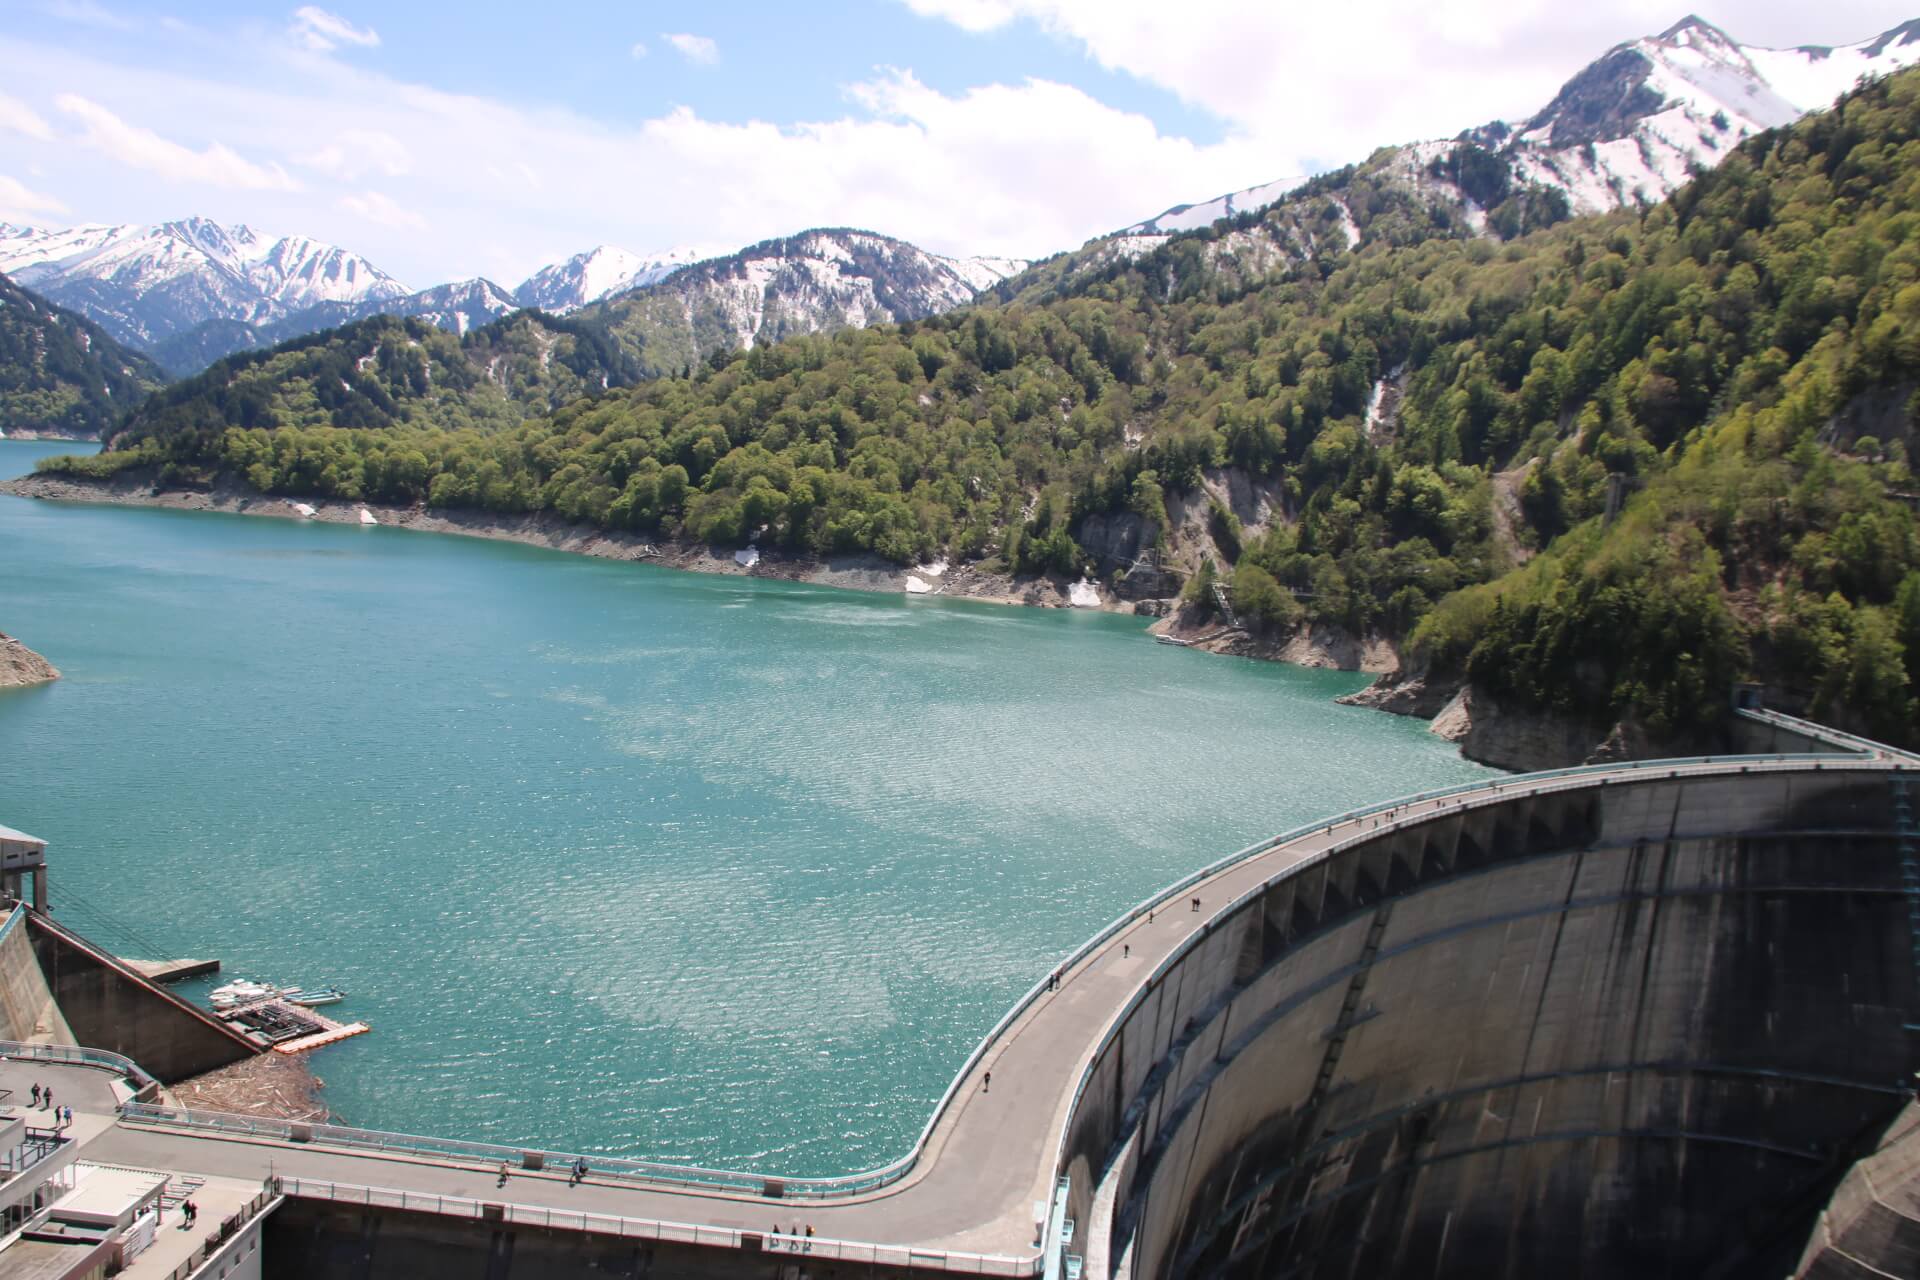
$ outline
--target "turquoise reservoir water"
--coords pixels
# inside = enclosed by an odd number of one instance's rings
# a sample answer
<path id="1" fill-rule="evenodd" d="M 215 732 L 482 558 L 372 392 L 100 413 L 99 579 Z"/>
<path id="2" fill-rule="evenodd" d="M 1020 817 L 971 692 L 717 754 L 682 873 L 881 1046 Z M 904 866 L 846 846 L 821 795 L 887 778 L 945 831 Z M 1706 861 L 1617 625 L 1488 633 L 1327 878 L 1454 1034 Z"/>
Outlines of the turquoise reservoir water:
<path id="1" fill-rule="evenodd" d="M 597 561 L 474 539 L 206 514 L 59 505 L 0 497 L 0 624 L 64 669 L 61 683 L 0 695 L 0 820 L 49 840 L 55 910 L 73 926 L 133 950 L 222 958 L 230 975 L 350 989 L 349 1012 L 377 1029 L 315 1055 L 331 1106 L 352 1124 L 803 1174 L 854 1172 L 902 1154 L 972 1045 L 1055 960 L 1139 898 L 1223 853 L 1325 813 L 1483 774 L 1416 722 L 1332 704 L 1365 677 L 1221 659 L 1150 643 L 1139 619 L 870 595 Z M 19 474 L 59 446 L 0 443 L 0 474 Z"/>

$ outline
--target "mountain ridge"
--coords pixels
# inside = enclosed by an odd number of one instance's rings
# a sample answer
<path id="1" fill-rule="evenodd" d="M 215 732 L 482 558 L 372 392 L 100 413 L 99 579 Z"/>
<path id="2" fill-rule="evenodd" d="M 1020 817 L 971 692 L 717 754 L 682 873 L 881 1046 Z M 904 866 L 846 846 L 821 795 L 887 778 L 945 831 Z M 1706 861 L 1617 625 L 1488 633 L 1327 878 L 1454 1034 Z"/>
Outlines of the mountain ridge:
<path id="1" fill-rule="evenodd" d="M 0 273 L 0 424 L 14 433 L 78 438 L 96 435 L 133 408 L 164 380 L 160 369 L 147 358 L 120 345 L 106 331 L 83 316 L 56 305 Z"/>
<path id="2" fill-rule="evenodd" d="M 424 319 L 460 335 L 530 306 L 559 317 L 659 283 L 690 267 L 742 258 L 765 259 L 770 245 L 820 245 L 806 237 L 851 230 L 819 227 L 721 254 L 689 246 L 647 256 L 604 244 L 541 268 L 511 290 L 481 276 L 411 291 L 352 252 L 301 236 L 270 238 L 241 223 L 227 226 L 196 216 L 160 224 L 88 225 L 59 231 L 0 223 L 0 272 L 11 268 L 22 282 L 93 319 L 123 342 L 147 351 L 175 376 L 184 376 L 236 351 L 271 347 L 295 337 L 380 314 Z M 937 306 L 954 306 L 1029 264 L 1016 258 L 948 258 L 912 247 L 912 254 L 888 254 L 908 275 L 942 277 Z M 914 286 L 879 281 L 876 295 Z M 923 305 L 909 303 L 899 317 L 927 314 Z M 750 341 L 756 323 L 734 340 Z M 810 323 L 833 323 L 825 314 Z"/>

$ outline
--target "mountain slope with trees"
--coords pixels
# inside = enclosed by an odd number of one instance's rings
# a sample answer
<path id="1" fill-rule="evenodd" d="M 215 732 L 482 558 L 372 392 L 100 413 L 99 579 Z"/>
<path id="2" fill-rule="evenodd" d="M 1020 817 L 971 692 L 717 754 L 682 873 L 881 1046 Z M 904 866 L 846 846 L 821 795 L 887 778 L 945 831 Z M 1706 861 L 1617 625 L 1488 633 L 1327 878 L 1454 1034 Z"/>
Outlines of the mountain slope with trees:
<path id="1" fill-rule="evenodd" d="M 1129 520 L 1146 544 L 1201 543 L 1200 571 L 1225 576 L 1249 625 L 1278 634 L 1304 621 L 1406 637 L 1428 676 L 1470 680 L 1492 699 L 1596 728 L 1630 717 L 1664 742 L 1710 732 L 1733 680 L 1752 674 L 1804 694 L 1822 715 L 1912 741 L 1912 680 L 1920 671 L 1920 557 L 1908 460 L 1920 366 L 1920 72 L 1866 86 L 1833 110 L 1745 142 L 1719 167 L 1653 208 L 1559 222 L 1503 242 L 1431 222 L 1431 205 L 1342 201 L 1384 229 L 1352 249 L 1328 212 L 1326 251 L 1257 268 L 1216 252 L 1218 228 L 1182 236 L 1070 282 L 1029 282 L 1009 300 L 903 325 L 792 339 L 507 424 L 502 379 L 466 392 L 451 338 L 414 329 L 377 331 L 381 354 L 327 364 L 320 379 L 267 381 L 269 398 L 316 388 L 297 421 L 247 421 L 225 381 L 137 414 L 104 458 L 60 465 L 79 474 L 161 464 L 183 478 L 239 475 L 261 490 L 523 512 L 732 545 L 751 538 L 815 554 L 867 549 L 906 564 L 940 550 L 1014 573 L 1131 572 L 1095 532 Z M 324 380 L 406 389 L 377 422 L 327 416 Z M 1206 494 L 1227 474 L 1273 495 L 1271 516 L 1255 528 Z M 507 344 L 504 368 L 557 362 Z M 1365 170 L 1328 179 L 1349 194 Z"/>
<path id="2" fill-rule="evenodd" d="M 80 438 L 95 437 L 165 380 L 161 370 L 145 357 L 122 347 L 91 321 L 54 304 L 0 274 L 0 433 L 37 433 Z"/>

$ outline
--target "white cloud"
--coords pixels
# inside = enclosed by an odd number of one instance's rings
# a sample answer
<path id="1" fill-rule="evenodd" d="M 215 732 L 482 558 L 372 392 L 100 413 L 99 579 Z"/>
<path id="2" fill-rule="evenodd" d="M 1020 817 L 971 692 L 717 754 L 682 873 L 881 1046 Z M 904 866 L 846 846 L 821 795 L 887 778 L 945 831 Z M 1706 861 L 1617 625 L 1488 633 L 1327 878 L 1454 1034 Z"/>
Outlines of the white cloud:
<path id="1" fill-rule="evenodd" d="M 629 50 L 629 56 L 634 59 L 640 59 L 647 56 L 648 50 L 644 42 L 636 41 L 631 46 Z"/>
<path id="2" fill-rule="evenodd" d="M 42 0 L 41 8 L 52 16 L 65 20 L 102 29 L 129 30 L 137 25 L 134 20 L 111 11 L 92 0 Z"/>
<path id="3" fill-rule="evenodd" d="M 25 221 L 41 214 L 59 214 L 67 211 L 67 206 L 57 198 L 31 190 L 14 178 L 0 173 L 0 221 Z"/>
<path id="4" fill-rule="evenodd" d="M 692 64 L 706 66 L 715 65 L 719 60 L 719 50 L 716 42 L 709 37 L 686 33 L 662 33 L 661 38 Z"/>
<path id="5" fill-rule="evenodd" d="M 46 121 L 25 104 L 4 94 L 0 94 L 0 131 L 12 131 L 38 140 L 47 141 L 52 139 L 53 133 Z"/>
<path id="6" fill-rule="evenodd" d="M 277 165 L 263 167 L 249 162 L 222 143 L 215 142 L 198 152 L 141 127 L 130 125 L 103 106 L 70 92 L 58 95 L 54 104 L 63 112 L 76 118 L 85 127 L 79 141 L 130 166 L 156 173 L 168 179 L 245 190 L 299 190 L 298 185 Z"/>
<path id="7" fill-rule="evenodd" d="M 413 168 L 413 158 L 405 144 L 391 134 L 381 130 L 349 129 L 332 142 L 316 150 L 295 156 L 297 163 L 330 176 L 347 181 L 356 181 L 365 173 L 376 171 L 390 177 L 403 176 Z"/>
<path id="8" fill-rule="evenodd" d="M 360 193 L 343 196 L 336 202 L 339 207 L 368 221 L 386 227 L 422 231 L 428 228 L 428 220 L 418 213 L 401 206 L 385 195 L 376 191 L 368 190 Z"/>
<path id="9" fill-rule="evenodd" d="M 1663 29 L 1682 13 L 1668 0 L 1622 0 L 1572 7 L 1545 0 L 1383 0 L 1364 6 L 1281 4 L 1251 5 L 1237 0 L 1007 0 L 900 0 L 915 12 L 977 33 L 1025 20 L 1081 49 L 1101 66 L 1152 83 L 1225 122 L 1239 136 L 1262 143 L 1273 157 L 1259 177 L 1249 173 L 1243 186 L 1278 174 L 1360 160 L 1378 145 L 1436 136 L 1543 107 L 1567 76 L 1620 40 Z M 1738 12 L 1726 20 L 1740 39 L 1742 15 Z"/>
<path id="10" fill-rule="evenodd" d="M 343 17 L 313 5 L 305 5 L 293 11 L 292 32 L 304 47 L 315 52 L 328 52 L 343 44 L 370 47 L 380 45 L 380 37 L 372 28 L 359 28 Z"/>
<path id="11" fill-rule="evenodd" d="M 544 263 L 603 242 L 646 253 L 685 243 L 737 246 L 819 225 L 860 225 L 948 254 L 1046 255 L 1180 203 L 1363 157 L 1379 144 L 1437 135 L 1544 105 L 1562 81 L 1617 41 L 1668 25 L 1640 13 L 1652 0 L 1619 0 L 1627 9 L 1567 18 L 1604 31 L 1560 44 L 1528 44 L 1526 14 L 1545 22 L 1547 0 L 1508 0 L 1520 16 L 1467 38 L 1476 13 L 1439 0 L 1452 25 L 1431 74 L 1397 54 L 1396 23 L 1432 30 L 1400 0 L 1351 23 L 1359 33 L 1325 51 L 1309 42 L 1326 24 L 1308 16 L 1287 36 L 1250 6 L 1234 17 L 1192 0 L 1174 16 L 1225 24 L 1226 31 L 1183 34 L 1131 0 L 1114 0 L 1116 17 L 1062 12 L 1090 34 L 1061 34 L 1129 73 L 1215 104 L 1226 126 L 1199 140 L 1102 99 L 1104 76 L 1082 86 L 1035 78 L 957 88 L 931 86 L 908 70 L 882 70 L 847 88 L 840 106 L 774 120 L 717 120 L 687 108 L 634 123 L 591 117 L 529 97 L 450 92 L 298 48 L 278 23 L 195 37 L 188 57 L 116 53 L 107 42 L 33 42 L 0 28 L 4 91 L 37 106 L 76 86 L 111 86 L 113 108 L 145 127 L 89 128 L 89 146 L 52 146 L 0 128 L 0 170 L 59 194 L 81 220 L 154 221 L 195 213 L 339 242 L 416 285 L 486 274 L 509 286 Z M 1864 0 L 1839 31 L 1771 0 L 1751 0 L 1758 35 L 1747 37 L 1748 16 L 1720 17 L 1735 35 L 1784 45 L 1868 37 L 1892 0 Z M 975 25 L 1027 20 L 1043 0 L 914 1 Z M 1445 98 L 1452 63 L 1471 58 L 1475 78 L 1502 95 L 1499 102 Z M 234 179 L 183 208 L 176 180 L 210 170 Z M 1248 46 L 1222 55 L 1218 86 L 1194 70 L 1219 41 Z M 1318 86 L 1295 107 L 1270 83 L 1288 79 Z M 283 157 L 309 187 L 240 158 Z M 1345 55 L 1371 33 L 1379 35 L 1379 58 Z M 141 152 L 149 177 L 103 158 Z M 49 113 L 56 140 L 71 117 Z"/>

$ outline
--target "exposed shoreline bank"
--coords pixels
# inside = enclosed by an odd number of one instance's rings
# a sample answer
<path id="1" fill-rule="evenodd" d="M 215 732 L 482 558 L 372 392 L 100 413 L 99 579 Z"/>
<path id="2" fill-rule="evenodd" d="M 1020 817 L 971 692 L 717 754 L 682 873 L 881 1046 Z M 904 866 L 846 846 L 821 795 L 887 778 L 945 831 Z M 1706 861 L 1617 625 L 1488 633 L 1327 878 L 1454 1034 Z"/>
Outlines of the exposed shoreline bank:
<path id="1" fill-rule="evenodd" d="M 0 688 L 26 687 L 61 679 L 61 672 L 43 657 L 12 636 L 0 631 Z"/>
<path id="2" fill-rule="evenodd" d="M 575 524 L 544 513 L 515 516 L 332 500 L 307 501 L 270 496 L 231 484 L 207 490 L 156 490 L 149 475 L 126 474 L 104 481 L 36 474 L 0 482 L 0 493 L 45 500 L 187 510 L 355 525 L 371 524 L 511 542 L 605 559 L 650 563 L 693 572 L 792 581 L 883 594 L 932 595 L 1041 608 L 1083 607 L 1087 586 L 1056 578 L 1014 579 L 966 565 L 904 567 L 870 554 L 817 559 L 769 549 L 744 557 L 730 550 L 662 541 Z M 1649 744 L 1624 741 L 1620 727 L 1597 743 L 1588 730 L 1545 717 L 1512 715 L 1462 685 L 1426 691 L 1424 681 L 1404 675 L 1402 654 L 1381 636 L 1353 637 L 1340 629 L 1309 624 L 1282 638 L 1255 637 L 1242 629 L 1195 623 L 1167 601 L 1143 602 L 1140 608 L 1101 590 L 1098 607 L 1101 611 L 1159 616 L 1150 633 L 1184 641 L 1199 651 L 1312 668 L 1364 672 L 1379 677 L 1371 687 L 1337 699 L 1343 703 L 1428 720 L 1431 733 L 1457 744 L 1464 757 L 1500 768 L 1525 770 L 1638 755 Z"/>
<path id="3" fill-rule="evenodd" d="M 1074 584 L 1055 578 L 1015 579 L 964 565 L 904 567 L 871 554 L 817 558 L 762 548 L 744 564 L 733 550 L 665 541 L 573 523 L 542 513 L 515 516 L 322 499 L 307 500 L 282 498 L 232 486 L 218 486 L 211 490 L 155 490 L 150 477 L 121 476 L 107 482 L 34 474 L 0 482 L 0 493 L 45 500 L 186 510 L 355 525 L 376 525 L 505 541 L 605 559 L 648 563 L 700 573 L 777 579 L 886 594 L 926 594 L 1043 608 L 1090 607 L 1073 603 L 1069 593 Z M 1133 614 L 1133 606 L 1101 591 L 1098 610 Z"/>

